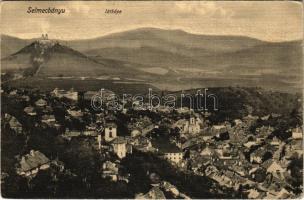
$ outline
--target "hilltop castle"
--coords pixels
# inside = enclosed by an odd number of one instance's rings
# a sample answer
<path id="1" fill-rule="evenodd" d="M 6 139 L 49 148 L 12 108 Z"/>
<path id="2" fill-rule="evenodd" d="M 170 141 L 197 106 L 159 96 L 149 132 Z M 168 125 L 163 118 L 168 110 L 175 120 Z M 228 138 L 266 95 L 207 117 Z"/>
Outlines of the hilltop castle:
<path id="1" fill-rule="evenodd" d="M 42 34 L 41 39 L 42 40 L 48 40 L 48 34 L 46 33 L 47 34 Z"/>
<path id="2" fill-rule="evenodd" d="M 48 37 L 48 34 L 46 33 L 47 34 L 42 34 L 41 36 L 37 41 L 41 48 L 43 46 L 44 49 L 49 48 L 53 46 L 57 43 L 59 42 L 52 40 L 51 41 Z"/>

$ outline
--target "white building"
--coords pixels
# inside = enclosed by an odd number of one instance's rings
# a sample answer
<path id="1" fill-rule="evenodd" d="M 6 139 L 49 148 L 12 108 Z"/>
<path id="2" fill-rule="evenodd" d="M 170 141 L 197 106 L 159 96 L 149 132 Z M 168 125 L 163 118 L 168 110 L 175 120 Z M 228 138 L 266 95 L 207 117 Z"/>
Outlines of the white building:
<path id="1" fill-rule="evenodd" d="M 112 145 L 114 153 L 121 159 L 125 157 L 126 157 L 128 150 L 127 146 L 127 142 L 124 138 L 120 137 L 117 137 L 119 138 L 116 138 L 112 141 Z"/>
<path id="2" fill-rule="evenodd" d="M 164 158 L 170 160 L 170 161 L 175 163 L 177 164 L 181 162 L 183 158 L 183 153 L 180 151 L 176 151 L 178 152 L 168 152 L 164 153 Z"/>
<path id="3" fill-rule="evenodd" d="M 179 164 L 183 159 L 183 154 L 182 150 L 178 148 L 175 144 L 168 142 L 170 141 L 165 141 L 161 139 L 157 139 L 159 140 L 152 140 L 153 146 L 160 155 L 162 157 L 176 164 Z"/>
<path id="4" fill-rule="evenodd" d="M 294 128 L 292 131 L 292 138 L 295 139 L 302 139 L 303 137 L 303 132 L 301 127 L 296 127 L 298 128 Z"/>

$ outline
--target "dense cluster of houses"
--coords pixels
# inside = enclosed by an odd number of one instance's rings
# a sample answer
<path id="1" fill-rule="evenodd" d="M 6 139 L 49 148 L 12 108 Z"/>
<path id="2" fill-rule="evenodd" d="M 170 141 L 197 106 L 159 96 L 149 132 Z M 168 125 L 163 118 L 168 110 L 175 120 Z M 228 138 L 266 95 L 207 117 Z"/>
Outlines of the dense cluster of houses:
<path id="1" fill-rule="evenodd" d="M 34 100 L 24 92 L 15 90 L 7 91 L 7 96 L 26 102 L 23 111 L 26 116 L 37 119 L 37 124 L 44 124 L 48 127 L 54 128 L 61 131 L 60 137 L 70 142 L 74 137 L 90 137 L 96 140 L 96 149 L 102 154 L 111 152 L 116 157 L 111 160 L 104 162 L 100 169 L 103 178 L 109 177 L 112 181 L 124 180 L 128 183 L 128 175 L 120 175 L 120 160 L 131 154 L 134 149 L 144 152 L 151 152 L 183 170 L 191 172 L 201 176 L 207 176 L 215 181 L 220 185 L 237 190 L 246 186 L 242 191 L 247 193 L 249 198 L 293 197 L 293 193 L 289 190 L 290 186 L 285 180 L 292 175 L 287 168 L 292 158 L 303 156 L 302 142 L 303 132 L 302 127 L 295 127 L 291 130 L 291 136 L 288 140 L 284 141 L 276 137 L 270 137 L 275 128 L 268 126 L 257 127 L 254 133 L 250 132 L 250 127 L 260 117 L 249 115 L 243 118 L 234 120 L 233 124 L 228 122 L 212 125 L 208 123 L 208 113 L 198 113 L 188 109 L 183 110 L 177 109 L 174 117 L 170 112 L 149 111 L 160 114 L 163 123 L 154 122 L 152 118 L 147 115 L 132 115 L 125 111 L 118 114 L 131 118 L 127 125 L 122 123 L 117 117 L 117 113 L 104 110 L 98 113 L 93 113 L 87 108 L 80 108 L 77 103 L 79 99 L 77 92 L 72 89 L 68 91 L 56 89 L 49 94 L 36 95 Z M 33 176 L 40 170 L 45 170 L 49 168 L 52 161 L 41 152 L 32 150 L 29 154 L 21 156 L 19 166 L 16 170 L 20 176 Z M 158 185 L 146 194 L 140 194 L 135 198 L 163 198 L 160 187 L 166 188 L 176 193 L 176 188 L 168 183 L 162 183 L 162 186 Z M 22 134 L 23 130 L 22 123 L 14 116 L 5 112 L 3 123 L 11 128 L 17 134 Z M 64 123 L 70 123 L 74 122 L 84 124 L 83 128 L 66 127 L 54 112 L 55 106 L 65 109 Z M 160 130 L 160 125 L 165 131 L 164 136 L 154 137 L 154 133 Z M 173 130 L 177 131 L 178 135 L 170 135 Z M 118 127 L 123 125 L 127 128 L 123 131 Z M 111 100 L 108 95 L 107 99 Z"/>

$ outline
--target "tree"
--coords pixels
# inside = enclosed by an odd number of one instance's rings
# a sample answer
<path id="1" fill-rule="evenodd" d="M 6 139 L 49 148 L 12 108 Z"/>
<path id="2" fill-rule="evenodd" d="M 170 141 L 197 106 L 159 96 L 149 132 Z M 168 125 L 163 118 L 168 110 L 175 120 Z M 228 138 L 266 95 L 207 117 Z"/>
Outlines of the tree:
<path id="1" fill-rule="evenodd" d="M 301 193 L 302 191 L 301 187 L 303 186 L 303 157 L 301 156 L 298 158 L 294 158 L 290 163 L 287 168 L 289 171 L 290 169 L 291 177 L 292 177 L 290 181 L 292 186 L 295 188 L 295 192 L 297 193 Z"/>

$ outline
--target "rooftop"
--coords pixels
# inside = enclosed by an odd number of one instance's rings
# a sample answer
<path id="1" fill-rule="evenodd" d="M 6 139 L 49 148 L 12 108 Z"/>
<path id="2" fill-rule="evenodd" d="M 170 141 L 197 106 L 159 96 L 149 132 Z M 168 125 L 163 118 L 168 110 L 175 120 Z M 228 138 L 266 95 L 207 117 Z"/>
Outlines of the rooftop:
<path id="1" fill-rule="evenodd" d="M 31 150 L 31 152 L 30 153 L 23 156 L 20 162 L 20 170 L 23 171 L 28 171 L 32 169 L 34 169 L 40 166 L 49 162 L 50 160 L 42 153 L 38 151 Z"/>
<path id="2" fill-rule="evenodd" d="M 152 145 L 153 147 L 158 149 L 160 152 L 165 153 L 177 153 L 182 152 L 181 149 L 179 149 L 175 144 L 169 143 L 171 142 L 167 139 L 163 139 L 163 138 L 161 139 L 153 139 L 152 141 Z"/>

